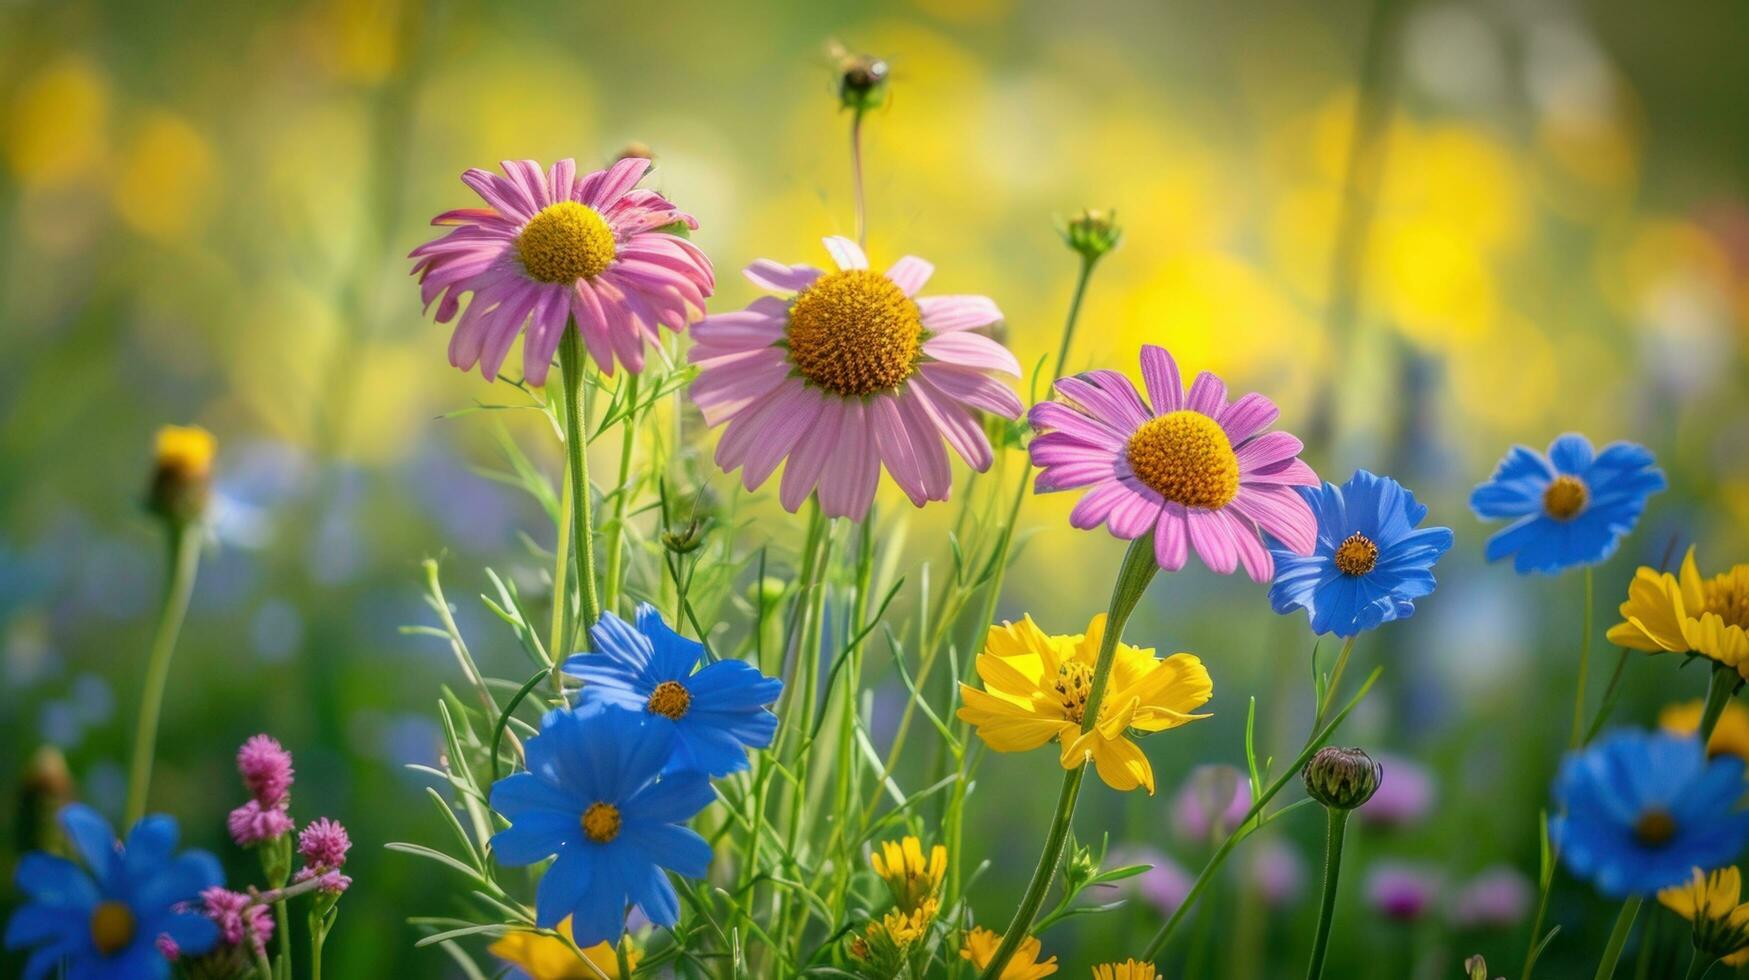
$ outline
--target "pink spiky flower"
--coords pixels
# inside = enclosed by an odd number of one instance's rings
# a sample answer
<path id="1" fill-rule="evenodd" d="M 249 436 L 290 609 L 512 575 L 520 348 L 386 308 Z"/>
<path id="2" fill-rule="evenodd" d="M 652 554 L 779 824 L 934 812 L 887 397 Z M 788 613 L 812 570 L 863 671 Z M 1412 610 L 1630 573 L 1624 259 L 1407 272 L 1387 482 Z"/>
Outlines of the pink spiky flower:
<path id="1" fill-rule="evenodd" d="M 200 892 L 206 917 L 218 926 L 222 942 L 228 946 L 239 946 L 248 938 L 257 957 L 265 954 L 267 945 L 273 935 L 275 924 L 272 909 L 265 904 L 258 903 L 249 895 L 228 890 L 219 886 L 212 886 Z"/>
<path id="2" fill-rule="evenodd" d="M 648 159 L 627 156 L 608 169 L 578 177 L 574 160 L 560 160 L 545 172 L 532 160 L 502 162 L 503 176 L 475 168 L 461 177 L 490 207 L 452 210 L 438 215 L 431 223 L 455 229 L 411 252 L 425 305 L 437 304 L 436 320 L 445 324 L 458 316 L 462 295 L 473 294 L 452 335 L 448 354 L 453 365 L 466 371 L 478 363 L 485 378 L 496 378 L 516 337 L 525 331 L 523 373 L 529 384 L 542 385 L 567 325 L 573 322 L 601 371 L 611 375 L 616 361 L 635 374 L 643 369 L 646 341 L 659 343 L 661 326 L 678 332 L 702 315 L 714 287 L 714 270 L 705 254 L 685 238 L 659 230 L 677 223 L 696 229 L 697 221 L 654 191 L 635 189 L 651 164 Z"/>
<path id="3" fill-rule="evenodd" d="M 1114 536 L 1131 541 L 1153 531 L 1156 561 L 1165 570 L 1181 569 L 1191 548 L 1212 571 L 1228 575 L 1241 565 L 1257 583 L 1271 580 L 1275 562 L 1259 537 L 1265 531 L 1300 555 L 1312 554 L 1317 528 L 1315 514 L 1294 488 L 1319 484 L 1316 474 L 1298 458 L 1303 443 L 1286 432 L 1265 432 L 1279 411 L 1267 397 L 1253 392 L 1229 403 L 1225 383 L 1209 372 L 1199 373 L 1186 393 L 1175 360 L 1161 347 L 1146 344 L 1141 351 L 1141 370 L 1148 395 L 1146 402 L 1126 375 L 1103 369 L 1058 380 L 1054 388 L 1063 400 L 1041 402 L 1032 409 L 1029 420 L 1040 433 L 1030 444 L 1032 462 L 1041 469 L 1034 486 L 1041 493 L 1089 487 L 1070 514 L 1073 526 L 1087 530 L 1105 524 Z"/>
<path id="4" fill-rule="evenodd" d="M 291 755 L 277 740 L 266 734 L 258 734 L 246 740 L 237 752 L 237 766 L 245 784 L 256 801 L 267 808 L 284 806 L 294 775 Z"/>
<path id="5" fill-rule="evenodd" d="M 343 825 L 336 821 L 323 817 L 315 820 L 306 825 L 299 837 L 299 851 L 306 865 L 313 868 L 336 869 L 343 866 L 351 844 L 348 834 Z"/>
<path id="6" fill-rule="evenodd" d="M 235 843 L 241 847 L 251 847 L 277 838 L 292 831 L 295 827 L 294 821 L 282 807 L 274 806 L 263 807 L 258 800 L 252 799 L 230 812 L 227 818 L 227 828 Z"/>
<path id="7" fill-rule="evenodd" d="M 992 449 L 976 413 L 982 411 L 1017 419 L 1023 407 L 1013 392 L 988 372 L 1019 376 L 1019 363 L 1003 345 L 977 331 L 1003 319 L 993 300 L 975 295 L 917 297 L 934 267 L 916 256 L 902 257 L 884 273 L 872 271 L 863 250 L 847 239 L 832 236 L 824 242 L 837 267 L 835 271 L 758 259 L 744 273 L 755 285 L 794 296 L 760 298 L 741 311 L 709 316 L 694 326 L 690 362 L 702 369 L 690 392 L 710 426 L 727 424 L 714 458 L 726 472 L 739 468 L 749 491 L 764 483 L 787 457 L 778 499 L 794 513 L 816 488 L 824 514 L 862 519 L 872 501 L 883 465 L 914 505 L 948 498 L 952 477 L 943 440 L 979 472 L 992 464 Z"/>

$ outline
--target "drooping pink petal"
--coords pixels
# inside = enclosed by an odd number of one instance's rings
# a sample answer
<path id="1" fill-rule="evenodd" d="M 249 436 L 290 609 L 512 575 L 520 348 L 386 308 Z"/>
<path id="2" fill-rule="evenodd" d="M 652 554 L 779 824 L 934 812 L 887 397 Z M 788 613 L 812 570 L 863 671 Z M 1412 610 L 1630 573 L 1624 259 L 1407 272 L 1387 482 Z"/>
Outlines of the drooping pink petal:
<path id="1" fill-rule="evenodd" d="M 1316 545 L 1317 523 L 1315 514 L 1298 492 L 1287 486 L 1263 485 L 1244 486 L 1228 508 L 1254 521 L 1264 531 L 1281 541 L 1297 554 L 1310 556 Z"/>
<path id="2" fill-rule="evenodd" d="M 788 512 L 795 513 L 817 485 L 825 465 L 839 441 L 842 426 L 845 401 L 835 397 L 822 397 L 818 413 L 806 432 L 798 441 L 787 461 L 780 485 L 780 503 Z"/>
<path id="3" fill-rule="evenodd" d="M 1229 507 L 1219 512 L 1228 524 L 1229 538 L 1236 550 L 1241 565 L 1252 580 L 1259 583 L 1267 582 L 1273 577 L 1274 569 L 1273 559 L 1269 551 L 1262 544 L 1256 526 L 1249 520 L 1236 513 L 1234 508 Z"/>
<path id="4" fill-rule="evenodd" d="M 1047 401 L 1036 404 L 1029 413 L 1029 421 L 1034 428 L 1041 431 L 1060 431 L 1089 444 L 1099 446 L 1116 453 L 1124 450 L 1134 430 L 1120 431 L 1111 423 L 1085 415 L 1061 403 Z"/>
<path id="5" fill-rule="evenodd" d="M 1008 349 L 994 340 L 979 334 L 967 332 L 954 332 L 935 335 L 922 344 L 923 353 L 940 361 L 963 367 L 1002 372 L 1017 377 L 1020 373 L 1019 363 Z"/>
<path id="6" fill-rule="evenodd" d="M 918 367 L 918 376 L 924 378 L 951 398 L 972 408 L 1008 419 L 1017 419 L 1025 409 L 1017 395 L 1002 382 L 976 370 L 966 369 L 939 362 L 925 362 Z"/>
<path id="7" fill-rule="evenodd" d="M 1164 570 L 1176 571 L 1182 568 L 1187 561 L 1188 527 L 1187 509 L 1181 504 L 1168 501 L 1162 509 L 1155 525 L 1155 552 L 1157 564 Z"/>
<path id="8" fill-rule="evenodd" d="M 1187 508 L 1189 542 L 1203 562 L 1212 570 L 1220 574 L 1230 574 L 1237 569 L 1238 562 L 1238 548 L 1232 537 L 1230 526 L 1220 512 L 1199 508 Z"/>
<path id="9" fill-rule="evenodd" d="M 1165 502 L 1158 494 L 1138 483 L 1125 481 L 1123 485 L 1128 492 L 1113 505 L 1107 520 L 1108 528 L 1113 535 L 1126 540 L 1132 540 L 1151 530 L 1156 523 Z"/>
<path id="10" fill-rule="evenodd" d="M 897 397 L 901 417 L 908 429 L 915 454 L 922 469 L 924 489 L 928 500 L 947 500 L 951 487 L 951 467 L 942 439 L 941 429 L 932 421 L 923 396 L 912 386 L 906 386 Z"/>
<path id="11" fill-rule="evenodd" d="M 959 407 L 952 395 L 935 384 L 933 373 L 921 371 L 908 385 L 934 425 L 948 442 L 973 470 L 980 472 L 987 470 L 993 461 L 993 452 L 983 426 L 967 411 Z"/>
<path id="12" fill-rule="evenodd" d="M 912 444 L 909 431 L 900 416 L 896 400 L 890 395 L 883 393 L 867 400 L 864 404 L 870 423 L 876 448 L 888 472 L 915 506 L 922 506 L 929 498 L 925 489 L 921 463 Z"/>
<path id="13" fill-rule="evenodd" d="M 1116 505 L 1136 494 L 1115 477 L 1096 484 L 1077 502 L 1070 515 L 1071 526 L 1084 530 L 1093 529 L 1106 522 Z"/>

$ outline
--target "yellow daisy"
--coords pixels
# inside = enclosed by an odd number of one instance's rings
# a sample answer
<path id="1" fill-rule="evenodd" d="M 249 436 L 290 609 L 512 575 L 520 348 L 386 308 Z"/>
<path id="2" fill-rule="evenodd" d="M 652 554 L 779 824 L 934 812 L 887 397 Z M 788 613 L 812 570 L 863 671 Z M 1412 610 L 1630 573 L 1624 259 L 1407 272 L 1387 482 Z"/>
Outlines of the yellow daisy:
<path id="1" fill-rule="evenodd" d="M 1693 928 L 1693 944 L 1702 953 L 1722 960 L 1728 966 L 1737 966 L 1749 961 L 1749 903 L 1738 903 L 1741 896 L 1741 875 L 1734 865 L 1707 874 L 1697 867 L 1687 884 L 1659 891 L 1658 901 L 1690 922 Z"/>
<path id="2" fill-rule="evenodd" d="M 1685 557 L 1678 577 L 1645 566 L 1638 569 L 1619 611 L 1624 621 L 1608 630 L 1608 639 L 1618 645 L 1649 652 L 1699 653 L 1736 670 L 1749 680 L 1749 564 L 1739 564 L 1724 573 L 1703 580 L 1697 568 L 1692 546 Z"/>
<path id="3" fill-rule="evenodd" d="M 557 938 L 532 931 L 517 931 L 506 934 L 491 945 L 487 950 L 499 958 L 514 964 L 535 980 L 595 980 L 597 974 L 589 970 L 577 957 L 570 945 Z M 619 979 L 615 947 L 611 943 L 603 942 L 582 951 L 587 960 L 609 978 Z M 627 948 L 627 963 L 635 969 L 642 955 L 634 945 Z M 570 933 L 572 919 L 568 916 L 557 925 L 558 932 Z"/>
<path id="4" fill-rule="evenodd" d="M 1727 702 L 1708 743 L 1707 750 L 1709 756 L 1730 755 L 1749 761 L 1749 708 L 1735 698 Z M 1697 734 L 1704 709 L 1704 701 L 1696 699 L 1667 706 L 1659 713 L 1659 727 L 1675 734 Z"/>
<path id="5" fill-rule="evenodd" d="M 900 841 L 883 841 L 879 850 L 870 854 L 870 862 L 874 872 L 886 882 L 898 906 L 906 912 L 913 911 L 935 895 L 944 877 L 947 866 L 947 850 L 941 845 L 935 845 L 927 857 L 923 853 L 920 840 L 914 836 L 906 836 Z"/>
<path id="6" fill-rule="evenodd" d="M 1152 964 L 1131 959 L 1120 963 L 1116 962 L 1097 965 L 1092 968 L 1092 980 L 1157 980 L 1159 973 Z"/>
<path id="7" fill-rule="evenodd" d="M 1038 956 L 1041 951 L 1041 941 L 1029 935 L 1020 944 L 1000 975 L 1000 980 L 1037 980 L 1057 972 L 1057 957 L 1053 955 L 1047 960 L 1039 963 Z M 990 930 L 974 927 L 966 934 L 960 957 L 970 961 L 979 969 L 986 968 L 1001 944 L 1002 935 Z"/>
<path id="8" fill-rule="evenodd" d="M 960 719 L 974 725 L 987 746 L 999 752 L 1028 751 L 1057 738 L 1061 746 L 1060 763 L 1068 770 L 1092 760 L 1102 781 L 1123 792 L 1141 786 L 1151 795 L 1156 790 L 1151 766 L 1139 746 L 1127 736 L 1128 729 L 1157 733 L 1209 715 L 1191 713 L 1212 697 L 1212 681 L 1199 658 L 1184 652 L 1159 660 L 1153 651 L 1119 643 L 1095 727 L 1084 733 L 1080 730 L 1106 620 L 1103 613 L 1091 622 L 1085 635 L 1048 636 L 1030 617 L 991 629 L 985 648 L 975 662 L 984 690 L 961 684 Z"/>

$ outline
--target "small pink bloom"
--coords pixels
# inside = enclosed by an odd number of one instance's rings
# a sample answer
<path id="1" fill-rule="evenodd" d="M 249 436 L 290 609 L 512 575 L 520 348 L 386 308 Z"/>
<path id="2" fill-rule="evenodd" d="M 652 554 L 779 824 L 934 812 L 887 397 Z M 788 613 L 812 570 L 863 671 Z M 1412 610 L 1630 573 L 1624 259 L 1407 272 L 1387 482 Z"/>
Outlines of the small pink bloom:
<path id="1" fill-rule="evenodd" d="M 272 910 L 266 905 L 257 903 L 248 895 L 215 886 L 201 891 L 205 915 L 219 927 L 221 940 L 225 945 L 234 947 L 242 944 L 247 937 L 257 954 L 263 954 L 273 934 L 275 925 Z"/>
<path id="2" fill-rule="evenodd" d="M 1270 839 L 1261 842 L 1254 851 L 1248 869 L 1248 880 L 1255 893 L 1267 907 L 1278 908 L 1294 903 L 1303 890 L 1306 874 L 1305 862 L 1298 852 L 1290 845 L 1278 839 Z"/>
<path id="3" fill-rule="evenodd" d="M 298 872 L 294 877 L 294 882 L 301 883 L 313 877 L 320 877 L 317 887 L 318 891 L 336 895 L 344 892 L 351 886 L 352 878 L 335 869 L 321 869 L 306 867 Z"/>
<path id="4" fill-rule="evenodd" d="M 343 865 L 351 844 L 346 829 L 338 822 L 324 817 L 317 819 L 306 825 L 299 837 L 299 850 L 307 866 L 314 868 L 337 869 Z"/>
<path id="5" fill-rule="evenodd" d="M 1317 475 L 1298 456 L 1303 444 L 1289 433 L 1264 431 L 1279 415 L 1275 404 L 1256 392 L 1229 402 L 1225 383 L 1209 372 L 1200 373 L 1185 391 L 1176 362 L 1164 348 L 1145 344 L 1140 357 L 1147 401 L 1124 374 L 1102 369 L 1058 380 L 1054 388 L 1063 400 L 1035 404 L 1029 419 L 1039 434 L 1030 444 L 1032 462 L 1041 469 L 1034 486 L 1038 493 L 1087 488 L 1071 513 L 1071 525 L 1085 530 L 1104 525 L 1118 538 L 1132 541 L 1152 531 L 1156 560 L 1163 570 L 1182 569 L 1190 549 L 1214 572 L 1228 575 L 1241 566 L 1255 582 L 1271 580 L 1275 564 L 1260 535 L 1267 532 L 1297 554 L 1311 555 L 1318 525 L 1310 507 L 1293 488 L 1318 485 Z"/>
<path id="6" fill-rule="evenodd" d="M 686 238 L 661 230 L 677 223 L 696 229 L 697 221 L 653 191 L 636 189 L 651 161 L 628 156 L 606 170 L 578 176 L 574 160 L 560 160 L 547 171 L 531 160 L 502 162 L 503 175 L 472 168 L 461 177 L 490 207 L 453 210 L 439 215 L 431 223 L 455 229 L 411 252 L 425 305 L 437 304 L 437 322 L 457 321 L 448 349 L 451 364 L 466 371 L 478 363 L 485 378 L 495 379 L 517 337 L 524 334 L 523 373 L 529 384 L 542 385 L 566 329 L 577 329 L 601 371 L 612 375 L 616 362 L 635 374 L 643 369 L 646 343 L 659 343 L 661 326 L 677 332 L 704 314 L 705 300 L 714 291 L 714 273 L 709 258 Z M 465 312 L 459 307 L 464 294 L 473 294 Z"/>
<path id="7" fill-rule="evenodd" d="M 1404 862 L 1383 861 L 1374 866 L 1366 875 L 1365 890 L 1368 902 L 1380 914 L 1395 921 L 1406 922 L 1418 920 L 1427 913 L 1437 900 L 1441 884 L 1440 876 L 1423 866 Z"/>
<path id="8" fill-rule="evenodd" d="M 263 807 L 257 800 L 253 799 L 231 811 L 227 819 L 227 827 L 233 839 L 239 846 L 248 847 L 277 838 L 292 831 L 296 825 L 284 809 L 277 807 Z"/>
<path id="9" fill-rule="evenodd" d="M 1119 895 L 1139 897 L 1150 904 L 1161 916 L 1170 916 L 1187 899 L 1192 882 L 1191 876 L 1168 856 L 1154 848 L 1142 846 L 1114 848 L 1104 865 L 1109 868 L 1148 864 L 1149 871 L 1102 886 L 1116 891 Z"/>
<path id="10" fill-rule="evenodd" d="M 155 941 L 156 947 L 161 956 L 171 962 L 178 962 L 181 954 L 179 945 L 167 934 L 160 934 Z"/>
<path id="11" fill-rule="evenodd" d="M 264 807 L 282 806 L 293 781 L 294 773 L 291 754 L 284 749 L 278 741 L 266 734 L 259 734 L 249 738 L 237 751 L 237 765 L 245 784 L 254 798 Z"/>
<path id="12" fill-rule="evenodd" d="M 1461 887 L 1454 897 L 1451 918 L 1459 928 L 1510 928 L 1518 925 L 1528 912 L 1535 895 L 1530 878 L 1517 870 L 1505 865 L 1496 865 L 1480 872 Z"/>
<path id="13" fill-rule="evenodd" d="M 783 463 L 778 500 L 793 513 L 816 491 L 824 514 L 861 520 L 873 499 L 883 466 L 915 506 L 949 498 L 951 466 L 944 442 L 977 471 L 988 469 L 994 456 L 978 413 L 1017 418 L 1024 408 L 1012 390 L 989 374 L 1019 375 L 1019 363 L 1003 345 L 979 331 L 1003 319 L 995 303 L 983 296 L 918 296 L 934 266 L 915 256 L 902 257 L 883 273 L 871 270 L 864 251 L 846 238 L 826 238 L 836 271 L 759 259 L 744 271 L 754 285 L 791 296 L 764 296 L 740 311 L 709 316 L 695 325 L 689 361 L 701 371 L 689 392 L 710 426 L 726 425 L 714 458 L 727 473 L 739 468 L 748 491 L 765 483 Z"/>
<path id="14" fill-rule="evenodd" d="M 1236 827 L 1251 806 L 1251 793 L 1246 775 L 1234 767 L 1223 765 L 1204 765 L 1194 769 L 1174 797 L 1172 808 L 1174 829 L 1182 841 L 1202 846 L 1210 845 Z"/>

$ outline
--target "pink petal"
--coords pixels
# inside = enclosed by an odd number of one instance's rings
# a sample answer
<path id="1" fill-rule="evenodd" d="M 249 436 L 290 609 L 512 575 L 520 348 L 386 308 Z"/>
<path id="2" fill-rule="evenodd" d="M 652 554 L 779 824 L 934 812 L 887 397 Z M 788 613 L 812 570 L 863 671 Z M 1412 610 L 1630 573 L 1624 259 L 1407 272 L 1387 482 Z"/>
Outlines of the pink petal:
<path id="1" fill-rule="evenodd" d="M 1066 433 L 1057 432 L 1043 434 L 1033 439 L 1028 447 L 1030 457 L 1034 465 L 1044 467 L 1079 464 L 1102 464 L 1117 473 L 1119 463 L 1123 456 L 1104 447 L 1086 443 Z"/>
<path id="2" fill-rule="evenodd" d="M 1199 373 L 1193 381 L 1186 400 L 1186 408 L 1197 411 L 1216 419 L 1226 404 L 1226 387 L 1223 381 L 1212 373 L 1205 371 Z"/>
<path id="3" fill-rule="evenodd" d="M 1062 378 L 1055 382 L 1055 388 L 1059 393 L 1081 406 L 1095 419 L 1118 431 L 1132 434 L 1150 419 L 1146 412 L 1134 387 L 1126 377 L 1115 372 L 1103 371 Z"/>
<path id="4" fill-rule="evenodd" d="M 1238 548 L 1233 540 L 1230 526 L 1219 512 L 1200 508 L 1187 508 L 1189 542 L 1202 560 L 1210 569 L 1220 574 L 1230 574 L 1237 569 L 1238 562 Z"/>
<path id="5" fill-rule="evenodd" d="M 1141 368 L 1149 399 L 1156 414 L 1164 414 L 1184 408 L 1184 391 L 1178 367 L 1174 358 L 1162 347 L 1155 345 L 1144 345 L 1140 356 Z"/>
<path id="6" fill-rule="evenodd" d="M 917 302 L 924 327 L 934 333 L 953 332 L 984 327 L 1002 320 L 1003 314 L 994 302 L 987 297 L 975 295 L 945 295 L 918 298 Z"/>
<path id="7" fill-rule="evenodd" d="M 934 271 L 934 265 L 916 256 L 904 256 L 892 265 L 886 273 L 887 278 L 896 284 L 907 297 L 911 297 L 924 286 Z"/>
<path id="8" fill-rule="evenodd" d="M 583 201 L 599 210 L 610 208 L 642 179 L 652 161 L 638 157 L 628 157 L 620 160 L 610 167 L 595 185 L 589 188 L 590 195 Z M 585 182 L 587 188 L 596 175 Z"/>
<path id="9" fill-rule="evenodd" d="M 830 236 L 823 239 L 824 245 L 840 270 L 863 269 L 868 268 L 868 261 L 864 252 L 855 242 L 840 236 Z"/>
<path id="10" fill-rule="evenodd" d="M 757 286 L 781 292 L 799 292 L 805 289 L 824 273 L 816 267 L 804 265 L 789 266 L 769 259 L 757 259 L 743 270 L 743 275 Z"/>
<path id="11" fill-rule="evenodd" d="M 828 396 L 821 398 L 817 415 L 803 436 L 799 438 L 786 464 L 780 485 L 780 503 L 788 512 L 795 513 L 814 489 L 818 482 L 825 464 L 839 440 L 845 402 L 840 398 Z"/>
<path id="12" fill-rule="evenodd" d="M 1110 424 L 1082 413 L 1062 403 L 1046 401 L 1034 405 L 1029 414 L 1029 423 L 1040 432 L 1059 431 L 1089 444 L 1103 447 L 1115 453 L 1125 449 L 1133 432 L 1120 432 Z"/>
<path id="13" fill-rule="evenodd" d="M 846 401 L 840 435 L 829 465 L 818 485 L 822 512 L 831 517 L 846 517 L 859 521 L 863 519 L 872 500 L 880 473 L 880 459 L 873 438 L 871 425 L 863 403 L 859 401 Z"/>
<path id="14" fill-rule="evenodd" d="M 743 458 L 743 485 L 751 491 L 764 483 L 811 425 L 819 413 L 821 398 L 816 390 L 808 388 L 798 379 L 791 379 L 769 399 L 769 409 L 758 424 L 762 431 Z"/>
<path id="15" fill-rule="evenodd" d="M 1296 486 L 1318 486 L 1321 481 L 1314 471 L 1304 462 L 1295 457 L 1241 474 L 1244 484 L 1276 484 Z"/>
<path id="16" fill-rule="evenodd" d="M 1265 433 L 1237 447 L 1234 451 L 1240 466 L 1242 479 L 1251 472 L 1298 456 L 1303 449 L 1303 442 L 1289 433 L 1276 431 Z"/>
<path id="17" fill-rule="evenodd" d="M 721 368 L 703 371 L 692 386 L 689 394 L 700 409 L 708 425 L 718 425 L 734 417 L 762 398 L 789 375 L 789 367 L 780 350 L 773 349 L 769 355 Z"/>
<path id="18" fill-rule="evenodd" d="M 553 203 L 549 195 L 544 172 L 534 160 L 501 161 L 501 166 L 509 180 L 532 205 L 532 211 L 537 212 Z"/>
<path id="19" fill-rule="evenodd" d="M 1316 545 L 1317 523 L 1314 511 L 1292 487 L 1268 485 L 1243 485 L 1239 494 L 1227 507 L 1254 521 L 1264 531 L 1281 541 L 1297 554 L 1311 555 Z"/>
<path id="20" fill-rule="evenodd" d="M 548 187 L 550 195 L 550 202 L 573 200 L 572 193 L 575 186 L 576 165 L 574 159 L 566 158 L 557 161 L 551 166 L 548 178 Z"/>
<path id="21" fill-rule="evenodd" d="M 1113 535 L 1126 540 L 1133 540 L 1150 530 L 1157 522 L 1164 504 L 1163 499 L 1151 490 L 1136 483 L 1125 482 L 1124 486 L 1129 492 L 1114 504 L 1107 519 L 1108 528 Z"/>
<path id="22" fill-rule="evenodd" d="M 1020 399 L 1002 382 L 974 369 L 965 369 L 939 362 L 926 362 L 918 367 L 917 377 L 926 379 L 937 389 L 948 397 L 972 408 L 998 415 L 1008 419 L 1017 419 L 1025 411 Z"/>
<path id="23" fill-rule="evenodd" d="M 1230 540 L 1235 546 L 1241 565 L 1252 580 L 1261 583 L 1268 582 L 1274 575 L 1273 557 L 1261 542 L 1256 526 L 1249 520 L 1234 512 L 1230 507 L 1219 512 L 1228 523 Z"/>
<path id="24" fill-rule="evenodd" d="M 1135 496 L 1134 492 L 1114 477 L 1107 481 L 1097 484 L 1079 499 L 1071 512 L 1070 522 L 1073 527 L 1085 530 L 1096 528 L 1107 521 L 1112 510 L 1121 502 Z"/>
<path id="25" fill-rule="evenodd" d="M 1187 559 L 1188 521 L 1186 508 L 1181 504 L 1169 500 L 1163 508 L 1155 525 L 1155 538 L 1154 545 L 1157 564 L 1164 570 L 1177 571 L 1183 567 Z"/>
<path id="26" fill-rule="evenodd" d="M 1232 444 L 1237 446 L 1272 423 L 1279 416 L 1279 410 L 1271 400 L 1259 393 L 1248 393 L 1222 410 L 1215 420 L 1221 424 Z"/>
<path id="27" fill-rule="evenodd" d="M 513 184 L 488 171 L 472 167 L 462 175 L 462 180 L 496 210 L 520 223 L 525 222 L 533 216 L 534 210 L 531 201 L 524 200 Z"/>
<path id="28" fill-rule="evenodd" d="M 990 338 L 970 332 L 952 332 L 933 336 L 921 346 L 925 354 L 940 361 L 960 366 L 1002 372 L 1018 378 L 1021 366 L 1008 349 Z"/>
<path id="29" fill-rule="evenodd" d="M 900 416 L 897 402 L 890 395 L 882 394 L 867 401 L 865 405 L 876 448 L 887 470 L 914 505 L 921 507 L 930 498 L 923 485 L 923 467 L 912 444 L 910 433 Z"/>
<path id="30" fill-rule="evenodd" d="M 896 396 L 901 418 L 907 428 L 913 453 L 922 470 L 924 492 L 929 500 L 946 500 L 951 489 L 951 467 L 939 428 L 933 423 L 924 397 L 910 385 Z"/>
<path id="31" fill-rule="evenodd" d="M 970 413 L 960 408 L 953 397 L 935 384 L 931 373 L 920 371 L 906 388 L 914 394 L 936 428 L 972 469 L 982 473 L 993 463 L 993 452 L 984 429 Z"/>

